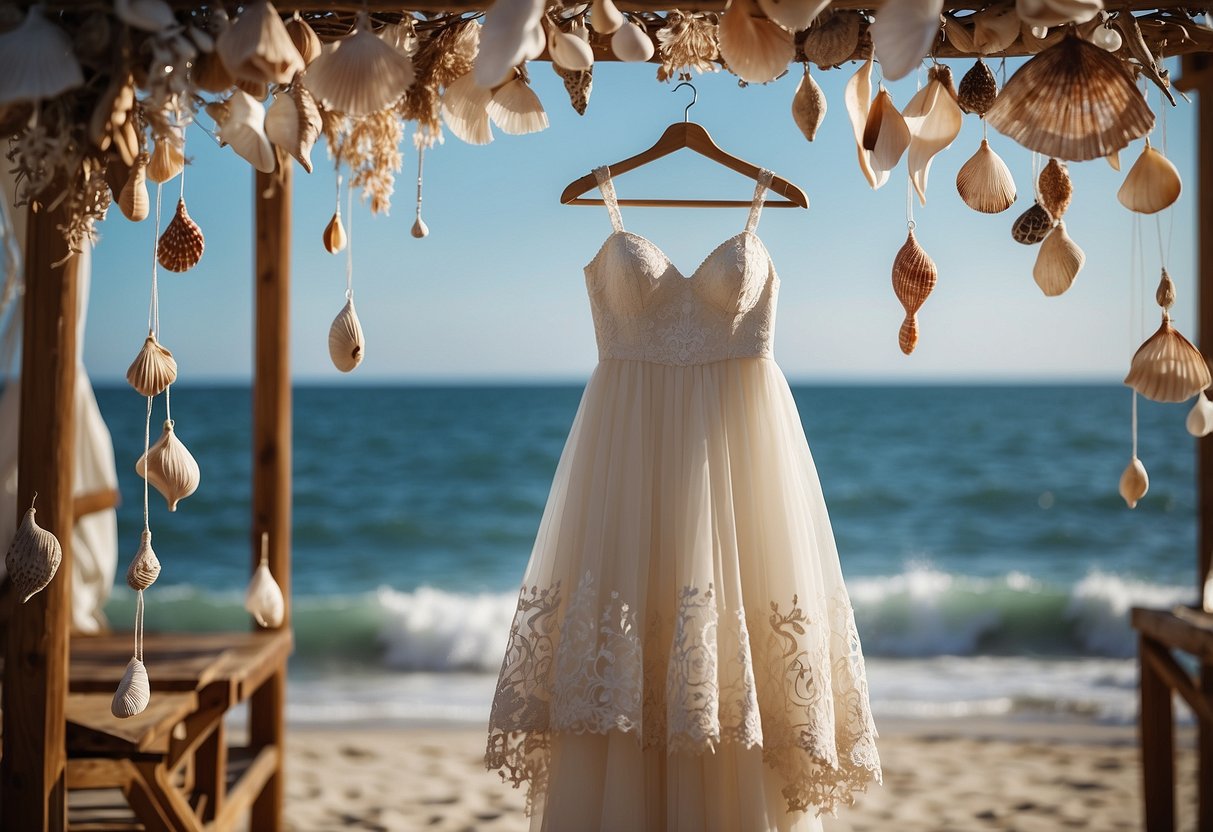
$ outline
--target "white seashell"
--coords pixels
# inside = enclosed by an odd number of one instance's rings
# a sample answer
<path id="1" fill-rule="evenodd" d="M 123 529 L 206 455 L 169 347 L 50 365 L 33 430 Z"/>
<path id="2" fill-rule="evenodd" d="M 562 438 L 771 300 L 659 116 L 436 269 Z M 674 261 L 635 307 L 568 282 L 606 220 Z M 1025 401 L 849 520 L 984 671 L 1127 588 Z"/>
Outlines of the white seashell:
<path id="1" fill-rule="evenodd" d="M 492 91 L 477 84 L 474 73 L 469 72 L 447 86 L 443 93 L 441 108 L 444 123 L 456 137 L 469 144 L 482 145 L 493 141 L 488 111 L 492 98 Z"/>
<path id="2" fill-rule="evenodd" d="M 153 335 L 149 333 L 141 349 L 127 371 L 126 378 L 133 388 L 143 396 L 148 397 L 158 395 L 176 380 L 178 371 L 177 365 L 170 351 L 161 345 Z"/>
<path id="3" fill-rule="evenodd" d="M 1021 23 L 1012 3 L 1006 3 L 999 5 L 992 5 L 975 13 L 971 17 L 974 26 L 973 39 L 975 50 L 981 54 L 989 54 L 1002 52 L 1010 48 L 1020 35 Z"/>
<path id="4" fill-rule="evenodd" d="M 882 87 L 878 92 L 871 106 L 863 134 L 862 147 L 871 152 L 871 163 L 873 170 L 879 173 L 887 173 L 895 167 L 910 144 L 911 134 L 904 118 L 894 104 L 891 95 Z"/>
<path id="5" fill-rule="evenodd" d="M 625 19 L 612 0 L 592 0 L 590 16 L 590 24 L 596 33 L 603 35 L 610 35 L 616 32 L 624 23 Z"/>
<path id="6" fill-rule="evenodd" d="M 790 32 L 761 16 L 753 0 L 730 0 L 718 24 L 718 34 L 720 55 L 734 74 L 749 83 L 767 83 L 783 73 L 796 53 Z"/>
<path id="7" fill-rule="evenodd" d="M 184 146 L 184 140 L 180 133 L 175 129 L 170 136 L 159 137 L 155 139 L 153 151 L 147 164 L 146 171 L 147 178 L 156 183 L 163 183 L 169 181 L 181 173 L 185 167 Z"/>
<path id="8" fill-rule="evenodd" d="M 64 31 L 45 17 L 41 6 L 31 6 L 21 25 L 0 35 L 0 106 L 16 102 L 49 99 L 83 84 L 83 77 L 80 65 L 74 54 L 70 38 Z"/>
<path id="9" fill-rule="evenodd" d="M 476 82 L 483 87 L 490 88 L 507 80 L 513 68 L 524 61 L 538 57 L 546 44 L 541 23 L 545 4 L 544 0 L 496 0 L 485 14 L 479 35 L 479 47 L 473 70 Z"/>
<path id="10" fill-rule="evenodd" d="M 490 118 L 503 132 L 514 135 L 523 135 L 541 131 L 549 126 L 548 118 L 537 95 L 522 78 L 518 77 L 495 90 L 487 106 L 487 112 Z"/>
<path id="11" fill-rule="evenodd" d="M 141 591 L 150 587 L 156 580 L 161 571 L 161 565 L 151 545 L 151 533 L 146 528 L 141 534 L 141 543 L 128 568 L 126 575 L 127 586 L 136 591 Z"/>
<path id="12" fill-rule="evenodd" d="M 294 84 L 290 90 L 277 93 L 266 113 L 265 130 L 268 139 L 294 157 L 309 174 L 313 169 L 310 153 L 321 131 L 321 117 L 311 93 L 301 84 Z"/>
<path id="13" fill-rule="evenodd" d="M 792 102 L 792 113 L 794 121 L 808 141 L 812 142 L 826 114 L 827 102 L 824 93 L 812 77 L 806 64 L 804 74 L 798 86 Z"/>
<path id="14" fill-rule="evenodd" d="M 1205 391 L 1201 391 L 1198 395 L 1196 402 L 1186 419 L 1186 428 L 1191 435 L 1198 438 L 1206 436 L 1213 432 L 1213 401 L 1209 400 Z"/>
<path id="15" fill-rule="evenodd" d="M 131 168 L 126 181 L 117 199 L 120 211 L 128 219 L 135 222 L 140 222 L 147 218 L 150 212 L 150 198 L 146 183 L 147 176 L 146 172 L 147 166 L 142 160 L 146 158 L 142 153 L 135 165 Z"/>
<path id="16" fill-rule="evenodd" d="M 227 111 L 223 121 L 219 124 L 218 136 L 221 142 L 230 145 L 235 152 L 263 173 L 273 172 L 276 166 L 276 158 L 271 144 L 265 132 L 265 110 L 262 104 L 241 89 L 235 89 L 228 101 Z"/>
<path id="17" fill-rule="evenodd" d="M 149 32 L 161 32 L 177 25 L 171 6 L 161 0 L 114 0 L 114 11 L 117 17 L 129 26 Z"/>
<path id="18" fill-rule="evenodd" d="M 150 700 L 150 682 L 143 662 L 132 656 L 112 700 L 111 712 L 115 717 L 123 719 L 132 717 L 144 712 Z"/>
<path id="19" fill-rule="evenodd" d="M 263 536 L 261 561 L 254 573 L 246 591 L 244 606 L 261 627 L 277 628 L 283 623 L 285 616 L 285 600 L 281 589 L 269 570 L 265 552 L 267 536 Z"/>
<path id="20" fill-rule="evenodd" d="M 1119 483 L 1119 492 L 1129 508 L 1133 509 L 1149 490 L 1149 480 L 1147 472 L 1141 461 L 1134 455 L 1122 474 Z"/>
<path id="21" fill-rule="evenodd" d="M 322 52 L 322 45 L 314 29 L 296 13 L 285 25 L 287 32 L 305 64 L 310 65 Z"/>
<path id="22" fill-rule="evenodd" d="M 1198 349 L 1172 326 L 1169 315 L 1164 311 L 1160 328 L 1136 351 L 1124 383 L 1152 401 L 1173 403 L 1182 402 L 1213 386 L 1208 362 Z"/>
<path id="23" fill-rule="evenodd" d="M 568 71 L 582 71 L 590 69 L 594 62 L 593 51 L 586 40 L 575 35 L 563 32 L 548 22 L 548 51 L 553 63 Z"/>
<path id="24" fill-rule="evenodd" d="M 922 204 L 925 205 L 927 184 L 930 167 L 935 155 L 950 146 L 960 131 L 963 114 L 956 99 L 950 69 L 942 64 L 929 70 L 929 83 L 910 100 L 902 114 L 911 135 L 907 161 L 912 184 Z"/>
<path id="25" fill-rule="evenodd" d="M 427 225 L 419 215 L 415 221 L 411 229 L 411 235 L 415 238 L 420 239 L 428 236 L 429 230 Z"/>
<path id="26" fill-rule="evenodd" d="M 1059 220 L 1054 228 L 1045 238 L 1040 247 L 1033 272 L 1034 279 L 1045 295 L 1051 297 L 1062 295 L 1073 283 L 1074 279 L 1085 263 L 1085 253 L 1068 235 L 1064 221 Z"/>
<path id="27" fill-rule="evenodd" d="M 1016 0 L 1016 12 L 1022 21 L 1032 27 L 1047 27 L 1058 26 L 1069 23 L 1084 23 L 1090 20 L 1103 10 L 1103 0 Z"/>
<path id="28" fill-rule="evenodd" d="M 855 138 L 860 168 L 871 187 L 876 190 L 888 181 L 889 171 L 877 172 L 872 168 L 871 153 L 863 147 L 863 137 L 871 106 L 871 73 L 873 62 L 869 57 L 846 83 L 844 90 L 844 103 L 851 121 Z"/>
<path id="29" fill-rule="evenodd" d="M 611 47 L 613 52 L 618 59 L 625 62 L 641 62 L 648 61 L 654 54 L 654 44 L 646 32 L 638 26 L 630 21 L 626 21 L 611 37 Z"/>
<path id="30" fill-rule="evenodd" d="M 972 209 L 984 213 L 997 213 L 1007 210 L 1016 200 L 1016 189 L 1012 174 L 1003 160 L 990 148 L 987 140 L 983 139 L 978 151 L 959 169 L 956 180 L 956 187 L 963 201 Z"/>
<path id="31" fill-rule="evenodd" d="M 241 15 L 218 36 L 216 50 L 224 65 L 235 79 L 244 81 L 283 84 L 291 82 L 297 73 L 304 69 L 305 64 L 276 9 L 266 0 L 253 0 L 244 6 Z"/>
<path id="32" fill-rule="evenodd" d="M 880 62 L 883 77 L 888 80 L 897 80 L 907 75 L 929 51 L 940 29 L 943 0 L 885 0 L 876 13 L 876 18 L 870 29 L 875 58 Z"/>
<path id="33" fill-rule="evenodd" d="M 411 60 L 381 40 L 372 30 L 366 14 L 360 12 L 353 34 L 335 44 L 312 62 L 303 77 L 303 82 L 319 103 L 327 109 L 354 117 L 361 117 L 381 110 L 399 100 L 412 83 L 414 76 Z"/>
<path id="34" fill-rule="evenodd" d="M 799 32 L 808 29 L 815 19 L 829 4 L 829 0 L 758 0 L 758 4 L 763 13 L 775 23 L 792 32 Z"/>
<path id="35" fill-rule="evenodd" d="M 200 482 L 199 466 L 184 444 L 176 437 L 173 420 L 165 420 L 162 435 L 136 463 L 135 470 L 139 476 L 144 477 L 165 497 L 170 511 L 175 511 L 179 501 L 186 498 L 195 492 Z"/>
<path id="36" fill-rule="evenodd" d="M 1175 166 L 1158 151 L 1152 147 L 1147 139 L 1141 155 L 1131 168 L 1117 194 L 1119 202 L 1130 210 L 1145 214 L 1153 214 L 1170 206 L 1178 199 L 1182 190 L 1182 182 Z"/>
<path id="37" fill-rule="evenodd" d="M 22 603 L 26 602 L 34 595 L 46 587 L 53 578 L 62 560 L 62 548 L 55 535 L 39 526 L 35 520 L 36 509 L 31 504 L 17 530 L 6 554 L 5 563 L 9 579 Z"/>
<path id="38" fill-rule="evenodd" d="M 834 11 L 827 14 L 820 15 L 805 35 L 802 48 L 805 58 L 823 69 L 839 65 L 851 59 L 859 46 L 861 24 L 864 20 L 859 13 L 850 11 Z"/>
<path id="39" fill-rule="evenodd" d="M 365 344 L 363 331 L 351 297 L 335 318 L 330 328 L 328 339 L 330 357 L 337 369 L 343 372 L 350 372 L 362 362 L 365 352 Z"/>
<path id="40" fill-rule="evenodd" d="M 1091 33 L 1088 39 L 1096 45 L 1110 52 L 1116 52 L 1123 46 L 1123 38 L 1117 29 L 1107 25 L 1098 25 Z"/>

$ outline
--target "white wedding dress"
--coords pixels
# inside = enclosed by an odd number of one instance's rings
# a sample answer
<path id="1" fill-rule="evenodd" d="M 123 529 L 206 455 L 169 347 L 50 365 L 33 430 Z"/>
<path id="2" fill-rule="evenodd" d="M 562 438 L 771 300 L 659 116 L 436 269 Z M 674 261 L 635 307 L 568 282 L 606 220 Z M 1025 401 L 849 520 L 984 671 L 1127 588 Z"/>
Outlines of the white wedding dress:
<path id="1" fill-rule="evenodd" d="M 788 384 L 771 356 L 778 276 L 755 229 L 770 174 L 763 172 L 745 230 L 719 245 L 690 276 L 682 275 L 654 243 L 624 230 L 608 169 L 595 171 L 615 229 L 585 271 L 601 358 L 584 394 L 558 467 L 519 599 L 491 712 L 486 764 L 517 786 L 527 781 L 533 830 L 549 832 L 749 832 L 821 829 L 820 813 L 829 813 L 881 777 L 862 654 L 819 481 Z"/>

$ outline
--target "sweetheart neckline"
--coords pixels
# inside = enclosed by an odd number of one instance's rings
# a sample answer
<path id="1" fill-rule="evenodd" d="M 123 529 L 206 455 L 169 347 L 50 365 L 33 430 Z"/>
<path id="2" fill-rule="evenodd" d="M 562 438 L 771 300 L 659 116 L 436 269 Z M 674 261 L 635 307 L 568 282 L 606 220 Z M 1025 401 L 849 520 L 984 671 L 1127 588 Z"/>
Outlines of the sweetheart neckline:
<path id="1" fill-rule="evenodd" d="M 681 270 L 661 247 L 650 239 L 637 233 L 624 229 L 620 229 L 611 233 L 604 241 L 588 266 L 593 265 L 611 240 L 621 235 L 633 238 L 647 244 L 664 259 L 668 269 L 672 269 L 677 275 L 680 281 L 695 281 L 702 268 L 722 249 L 729 244 L 746 237 L 752 237 L 761 245 L 770 263 L 770 255 L 761 239 L 754 230 L 746 229 L 724 240 L 712 249 L 700 262 L 692 272 L 688 274 Z M 656 279 L 664 276 L 664 273 Z"/>

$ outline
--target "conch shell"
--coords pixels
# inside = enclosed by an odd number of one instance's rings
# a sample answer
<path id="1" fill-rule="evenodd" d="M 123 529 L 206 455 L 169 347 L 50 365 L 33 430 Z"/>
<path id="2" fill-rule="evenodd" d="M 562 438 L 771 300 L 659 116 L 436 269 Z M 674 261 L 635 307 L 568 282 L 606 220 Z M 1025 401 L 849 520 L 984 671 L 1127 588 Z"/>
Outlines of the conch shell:
<path id="1" fill-rule="evenodd" d="M 170 511 L 175 511 L 179 501 L 186 498 L 195 492 L 200 482 L 200 471 L 197 462 L 174 432 L 174 421 L 165 420 L 162 435 L 136 463 L 135 472 L 143 477 L 165 497 Z"/>
<path id="2" fill-rule="evenodd" d="M 84 83 L 81 67 L 75 56 L 70 36 L 47 18 L 41 5 L 33 5 L 29 9 L 22 23 L 15 28 L 0 35 L 0 107 L 17 102 L 32 102 L 53 98 Z"/>
<path id="3" fill-rule="evenodd" d="M 413 82 L 414 73 L 411 61 L 379 38 L 372 30 L 366 12 L 360 12 L 352 35 L 334 44 L 332 48 L 319 56 L 308 68 L 302 80 L 319 103 L 327 109 L 356 118 L 381 110 L 398 100 Z"/>
<path id="4" fill-rule="evenodd" d="M 808 141 L 812 142 L 826 114 L 827 102 L 824 93 L 811 75 L 806 62 L 803 76 L 798 86 L 792 101 L 792 115 L 797 126 Z"/>
<path id="5" fill-rule="evenodd" d="M 1027 245 L 1032 245 L 1042 242 L 1052 228 L 1054 221 L 1048 213 L 1037 201 L 1013 222 L 1011 234 L 1014 241 Z"/>
<path id="6" fill-rule="evenodd" d="M 881 66 L 883 77 L 888 80 L 897 80 L 907 75 L 928 52 L 940 29 L 943 0 L 885 0 L 876 11 L 876 18 L 869 31 L 872 39 L 874 53 Z"/>
<path id="7" fill-rule="evenodd" d="M 126 376 L 128 381 L 135 390 L 145 397 L 157 396 L 176 380 L 178 371 L 177 364 L 170 351 L 159 343 L 153 334 L 149 333 L 140 351 L 128 369 Z"/>
<path id="8" fill-rule="evenodd" d="M 1213 432 L 1213 404 L 1202 390 L 1198 395 L 1196 402 L 1186 419 L 1186 428 L 1191 435 L 1198 438 L 1206 436 Z"/>
<path id="9" fill-rule="evenodd" d="M 1071 203 L 1073 192 L 1073 185 L 1066 165 L 1055 159 L 1050 159 L 1039 175 L 1037 185 L 1039 204 L 1056 220 L 1060 220 Z"/>
<path id="10" fill-rule="evenodd" d="M 956 179 L 957 190 L 963 200 L 970 208 L 983 213 L 998 213 L 1009 208 L 1016 200 L 1016 188 L 1011 172 L 1003 160 L 990 148 L 987 140 L 983 139 L 978 151 L 959 169 Z"/>
<path id="11" fill-rule="evenodd" d="M 39 526 L 35 520 L 36 509 L 31 504 L 12 540 L 5 559 L 5 564 L 9 578 L 20 600 L 24 603 L 48 585 L 53 578 L 62 560 L 62 548 L 55 535 Z"/>
<path id="12" fill-rule="evenodd" d="M 140 545 L 129 566 L 126 575 L 126 583 L 132 590 L 141 591 L 150 587 L 156 580 L 161 571 L 161 565 L 151 545 L 151 531 L 146 529 L 142 532 Z"/>
<path id="13" fill-rule="evenodd" d="M 117 200 L 121 212 L 128 219 L 135 222 L 140 222 L 148 217 L 150 210 L 150 199 L 146 183 L 147 154 L 141 154 L 137 159 L 135 165 L 131 167 L 125 183 L 122 188 Z"/>
<path id="14" fill-rule="evenodd" d="M 261 560 L 252 577 L 246 591 L 244 606 L 261 627 L 274 628 L 280 627 L 285 618 L 285 600 L 281 589 L 268 568 L 267 548 L 269 535 L 263 533 Z"/>
<path id="15" fill-rule="evenodd" d="M 123 719 L 132 717 L 144 712 L 150 700 L 150 685 L 145 665 L 138 659 L 132 656 L 111 702 L 111 712 L 115 717 Z"/>
<path id="16" fill-rule="evenodd" d="M 192 268 L 199 262 L 205 247 L 205 240 L 200 228 L 188 214 L 184 199 L 179 199 L 174 216 L 159 239 L 157 247 L 157 259 L 161 266 L 172 272 L 183 272 Z"/>
<path id="17" fill-rule="evenodd" d="M 794 56 L 795 50 L 791 34 L 773 22 L 761 16 L 754 0 L 730 0 L 719 21 L 718 32 L 720 54 L 728 66 L 740 79 L 752 83 L 765 83 L 773 80 L 783 72 Z"/>
<path id="18" fill-rule="evenodd" d="M 918 243 L 911 228 L 905 242 L 895 257 L 892 270 L 893 290 L 907 312 L 899 331 L 899 347 L 905 355 L 911 354 L 917 345 L 919 335 L 917 313 L 937 283 L 938 274 L 935 264 Z"/>
<path id="19" fill-rule="evenodd" d="M 976 114 L 982 118 L 998 96 L 997 80 L 984 60 L 978 59 L 962 78 L 957 91 L 958 104 L 964 112 Z"/>
<path id="20" fill-rule="evenodd" d="M 1073 284 L 1074 279 L 1085 263 L 1085 255 L 1081 248 L 1068 236 L 1064 221 L 1059 220 L 1057 224 L 1044 240 L 1039 251 L 1033 272 L 1034 279 L 1045 295 L 1051 297 L 1061 295 Z"/>
<path id="21" fill-rule="evenodd" d="M 1129 508 L 1133 509 L 1149 490 L 1149 479 L 1146 469 L 1138 457 L 1134 455 L 1122 474 L 1119 483 L 1119 492 Z"/>
<path id="22" fill-rule="evenodd" d="M 350 372 L 362 362 L 365 354 L 365 342 L 362 328 L 356 313 L 352 298 L 350 298 L 334 320 L 329 330 L 328 343 L 331 360 L 336 368 L 342 372 Z"/>
<path id="23" fill-rule="evenodd" d="M 334 214 L 323 233 L 323 243 L 326 250 L 332 254 L 337 254 L 345 248 L 348 240 L 338 209 Z"/>
<path id="24" fill-rule="evenodd" d="M 910 100 L 902 114 L 911 135 L 907 161 L 912 184 L 922 204 L 926 203 L 926 190 L 930 166 L 934 156 L 949 146 L 959 133 L 962 121 L 962 112 L 957 102 L 950 69 L 942 64 L 930 69 L 928 83 Z"/>
<path id="25" fill-rule="evenodd" d="M 265 132 L 271 142 L 284 150 L 297 160 L 307 173 L 311 173 L 313 169 L 310 154 L 313 146 L 321 132 L 321 117 L 311 93 L 301 84 L 294 84 L 290 90 L 277 93 L 266 114 Z"/>
<path id="26" fill-rule="evenodd" d="M 287 84 L 304 68 L 304 61 L 276 9 L 266 0 L 254 0 L 244 5 L 241 15 L 218 36 L 216 50 L 227 69 L 235 79 L 253 82 Z"/>
<path id="27" fill-rule="evenodd" d="M 861 27 L 861 17 L 857 12 L 851 11 L 830 10 L 822 13 L 806 33 L 802 47 L 805 58 L 823 69 L 836 66 L 848 60 L 854 55 L 859 44 Z"/>
<path id="28" fill-rule="evenodd" d="M 1124 383 L 1145 397 L 1158 402 L 1183 402 L 1213 385 L 1208 363 L 1200 351 L 1185 338 L 1172 326 L 1169 314 L 1164 309 L 1161 327 L 1136 351 Z"/>
<path id="29" fill-rule="evenodd" d="M 1182 190 L 1182 183 L 1176 167 L 1147 141 L 1141 155 L 1131 168 L 1117 194 L 1119 202 L 1127 208 L 1137 213 L 1152 214 L 1167 208 L 1178 199 Z"/>

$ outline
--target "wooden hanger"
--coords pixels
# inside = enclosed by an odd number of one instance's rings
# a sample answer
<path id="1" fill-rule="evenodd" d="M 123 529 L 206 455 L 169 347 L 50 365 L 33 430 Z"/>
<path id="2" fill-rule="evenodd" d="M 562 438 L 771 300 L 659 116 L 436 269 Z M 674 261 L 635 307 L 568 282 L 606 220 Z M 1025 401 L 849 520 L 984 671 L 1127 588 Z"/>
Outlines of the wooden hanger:
<path id="1" fill-rule="evenodd" d="M 647 150 L 609 166 L 609 171 L 612 178 L 684 148 L 692 150 L 757 182 L 762 169 L 725 151 L 715 143 L 704 127 L 689 120 L 689 110 L 697 102 L 697 89 L 688 82 L 682 82 L 673 89 L 690 86 L 694 96 L 684 111 L 684 122 L 671 124 L 654 145 Z M 617 199 L 620 206 L 717 208 L 750 207 L 753 200 L 640 199 Z M 801 188 L 781 177 L 773 176 L 768 188 L 773 193 L 783 196 L 785 200 L 769 200 L 764 203 L 767 208 L 809 208 L 808 197 Z M 562 205 L 604 205 L 603 199 L 584 198 L 583 195 L 599 187 L 596 176 L 591 172 L 568 185 L 559 197 Z"/>

